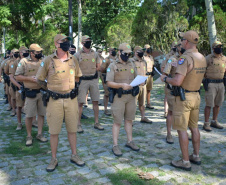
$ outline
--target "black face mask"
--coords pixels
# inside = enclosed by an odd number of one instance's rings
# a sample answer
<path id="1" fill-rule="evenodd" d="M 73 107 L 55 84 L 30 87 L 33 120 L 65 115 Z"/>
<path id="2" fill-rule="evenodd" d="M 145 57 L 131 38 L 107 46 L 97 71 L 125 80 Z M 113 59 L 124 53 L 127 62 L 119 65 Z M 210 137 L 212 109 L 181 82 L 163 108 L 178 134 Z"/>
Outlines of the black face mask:
<path id="1" fill-rule="evenodd" d="M 146 52 L 150 54 L 152 51 L 149 47 L 146 51 Z"/>
<path id="2" fill-rule="evenodd" d="M 113 50 L 111 55 L 114 56 L 116 56 L 116 51 Z"/>
<path id="3" fill-rule="evenodd" d="M 84 44 L 84 46 L 88 49 L 90 49 L 91 45 L 91 41 L 86 41 Z"/>
<path id="4" fill-rule="evenodd" d="M 75 51 L 69 51 L 71 55 L 74 55 L 75 53 Z"/>
<path id="5" fill-rule="evenodd" d="M 128 61 L 130 55 L 128 54 L 121 54 L 120 56 L 123 61 L 126 62 Z"/>
<path id="6" fill-rule="evenodd" d="M 14 56 L 14 58 L 18 58 L 19 56 L 19 54 L 15 53 Z"/>
<path id="7" fill-rule="evenodd" d="M 171 49 L 175 52 L 176 52 L 176 48 Z"/>
<path id="8" fill-rule="evenodd" d="M 69 42 L 62 42 L 64 43 L 60 43 L 60 47 L 63 51 L 67 52 L 69 50 L 70 46 Z"/>
<path id="9" fill-rule="evenodd" d="M 223 48 L 214 48 L 214 52 L 217 54 L 221 54 L 223 50 L 221 49 Z"/>
<path id="10" fill-rule="evenodd" d="M 138 55 L 141 59 L 144 55 L 144 53 L 143 52 L 139 52 Z"/>
<path id="11" fill-rule="evenodd" d="M 181 48 L 180 53 L 183 54 L 186 50 L 183 48 Z"/>
<path id="12" fill-rule="evenodd" d="M 25 58 L 29 56 L 29 53 L 23 53 L 23 55 Z"/>
<path id="13" fill-rule="evenodd" d="M 35 58 L 39 59 L 42 58 L 43 54 L 42 56 L 42 53 L 38 53 L 40 54 L 35 54 Z"/>

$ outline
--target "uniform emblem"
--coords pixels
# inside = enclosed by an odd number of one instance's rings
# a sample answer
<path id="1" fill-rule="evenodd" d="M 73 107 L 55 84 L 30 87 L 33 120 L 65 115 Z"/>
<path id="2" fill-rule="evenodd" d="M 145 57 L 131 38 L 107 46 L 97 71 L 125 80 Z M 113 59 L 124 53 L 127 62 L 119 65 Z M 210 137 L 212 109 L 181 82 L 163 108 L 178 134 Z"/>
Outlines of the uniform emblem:
<path id="1" fill-rule="evenodd" d="M 92 62 L 95 62 L 95 59 L 92 59 Z"/>
<path id="2" fill-rule="evenodd" d="M 169 58 L 168 63 L 171 63 L 173 61 L 170 59 Z"/>
<path id="3" fill-rule="evenodd" d="M 70 74 L 73 74 L 74 72 L 74 70 L 72 69 L 70 69 Z"/>
<path id="4" fill-rule="evenodd" d="M 101 61 L 104 63 L 107 61 L 105 60 Z"/>
<path id="5" fill-rule="evenodd" d="M 178 62 L 179 65 L 183 64 L 185 59 L 186 58 L 180 58 Z"/>
<path id="6" fill-rule="evenodd" d="M 134 73 L 134 69 L 131 69 L 131 73 Z"/>
<path id="7" fill-rule="evenodd" d="M 146 70 L 146 67 L 144 65 L 144 70 Z"/>
<path id="8" fill-rule="evenodd" d="M 44 66 L 44 62 L 42 61 L 40 65 L 42 68 Z"/>
<path id="9" fill-rule="evenodd" d="M 11 65 L 11 68 L 13 68 L 13 65 Z"/>
<path id="10" fill-rule="evenodd" d="M 21 63 L 19 63 L 18 66 L 19 68 L 21 65 Z"/>
<path id="11" fill-rule="evenodd" d="M 110 72 L 110 68 L 107 68 L 107 72 Z"/>
<path id="12" fill-rule="evenodd" d="M 222 64 L 223 69 L 225 66 L 225 64 Z"/>
<path id="13" fill-rule="evenodd" d="M 163 59 L 164 60 L 166 60 L 165 56 Z"/>

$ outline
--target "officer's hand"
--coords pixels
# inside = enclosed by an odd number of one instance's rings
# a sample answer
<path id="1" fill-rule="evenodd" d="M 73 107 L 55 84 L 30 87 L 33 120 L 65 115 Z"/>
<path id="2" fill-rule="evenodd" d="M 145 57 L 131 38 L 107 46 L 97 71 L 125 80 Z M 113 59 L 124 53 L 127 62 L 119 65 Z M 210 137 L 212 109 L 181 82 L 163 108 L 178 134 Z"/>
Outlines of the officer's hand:
<path id="1" fill-rule="evenodd" d="M 142 86 L 143 86 L 146 84 L 144 83 L 139 84 Z"/>
<path id="2" fill-rule="evenodd" d="M 164 77 L 165 79 L 166 75 L 161 75 L 161 81 L 164 82 Z"/>
<path id="3" fill-rule="evenodd" d="M 131 85 L 124 83 L 123 82 L 123 87 L 122 85 L 123 90 L 129 90 L 133 88 Z"/>
<path id="4" fill-rule="evenodd" d="M 2 78 L 0 76 L 0 84 L 2 82 Z"/>
<path id="5" fill-rule="evenodd" d="M 31 76 L 30 80 L 33 82 L 37 82 L 36 77 L 37 76 Z"/>

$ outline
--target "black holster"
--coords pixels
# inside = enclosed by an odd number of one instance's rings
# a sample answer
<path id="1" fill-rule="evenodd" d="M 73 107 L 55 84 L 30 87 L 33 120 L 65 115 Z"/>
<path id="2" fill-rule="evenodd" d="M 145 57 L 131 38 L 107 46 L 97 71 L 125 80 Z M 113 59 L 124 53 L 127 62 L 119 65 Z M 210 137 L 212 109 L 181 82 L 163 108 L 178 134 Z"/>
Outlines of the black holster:
<path id="1" fill-rule="evenodd" d="M 223 81 L 225 88 L 226 86 L 226 76 L 224 76 Z"/>
<path id="2" fill-rule="evenodd" d="M 116 93 L 115 89 L 108 87 L 109 93 L 109 102 L 112 103 L 113 103 L 114 99 L 114 97 Z"/>
<path id="3" fill-rule="evenodd" d="M 42 97 L 43 104 L 46 108 L 48 101 L 49 103 L 49 99 L 50 95 L 48 91 L 40 90 Z"/>
<path id="4" fill-rule="evenodd" d="M 134 88 L 133 86 L 132 92 L 132 96 L 137 96 L 139 93 L 139 86 L 135 86 Z"/>
<path id="5" fill-rule="evenodd" d="M 40 89 L 26 89 L 25 87 L 25 96 L 29 98 L 35 98 L 36 97 L 39 92 L 40 94 Z"/>
<path id="6" fill-rule="evenodd" d="M 202 84 L 203 82 L 203 86 L 206 92 L 207 90 L 208 92 L 208 88 L 209 80 L 207 79 L 203 79 Z"/>
<path id="7" fill-rule="evenodd" d="M 172 88 L 171 95 L 176 96 L 180 96 L 181 101 L 185 101 L 186 100 L 185 95 L 185 90 L 181 87 L 177 86 L 173 86 Z"/>
<path id="8" fill-rule="evenodd" d="M 14 92 L 18 91 L 17 90 L 17 87 L 12 83 L 11 82 L 11 86 Z"/>
<path id="9" fill-rule="evenodd" d="M 106 73 L 102 73 L 104 84 L 106 84 Z"/>
<path id="10" fill-rule="evenodd" d="M 24 101 L 26 97 L 25 95 L 25 91 L 24 86 L 22 86 L 20 87 L 21 93 L 21 99 Z"/>

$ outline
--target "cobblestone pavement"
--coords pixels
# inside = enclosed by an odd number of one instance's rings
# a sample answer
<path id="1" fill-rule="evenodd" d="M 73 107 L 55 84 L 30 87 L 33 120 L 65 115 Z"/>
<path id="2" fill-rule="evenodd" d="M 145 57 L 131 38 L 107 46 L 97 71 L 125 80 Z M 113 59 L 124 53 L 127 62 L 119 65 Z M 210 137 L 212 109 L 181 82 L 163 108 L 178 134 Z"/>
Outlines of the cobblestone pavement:
<path id="1" fill-rule="evenodd" d="M 123 153 L 123 157 L 116 157 L 111 153 L 112 145 L 112 117 L 108 117 L 103 114 L 103 106 L 100 106 L 100 122 L 105 126 L 105 131 L 98 131 L 93 128 L 93 116 L 92 105 L 90 104 L 84 110 L 85 115 L 89 116 L 90 119 L 82 121 L 85 132 L 77 135 L 77 147 L 78 153 L 86 163 L 86 167 L 79 167 L 69 162 L 71 153 L 64 124 L 59 138 L 58 156 L 59 165 L 55 171 L 51 173 L 47 173 L 45 169 L 51 158 L 50 147 L 49 143 L 40 143 L 34 139 L 34 145 L 28 148 L 24 147 L 25 143 L 26 132 L 24 127 L 22 131 L 16 132 L 16 117 L 10 117 L 9 112 L 5 111 L 8 106 L 4 104 L 3 95 L 3 85 L 0 83 L 0 110 L 1 114 L 0 121 L 0 184 L 9 184 L 16 185 L 35 184 L 40 185 L 49 184 L 53 185 L 64 184 L 150 184 L 183 184 L 226 184 L 226 129 L 220 130 L 214 129 L 210 134 L 202 130 L 202 125 L 204 117 L 203 112 L 204 108 L 203 93 L 201 106 L 199 126 L 201 134 L 201 146 L 200 155 L 202 159 L 202 166 L 192 165 L 191 173 L 176 169 L 170 165 L 171 160 L 178 158 L 181 156 L 176 130 L 172 132 L 174 139 L 174 144 L 170 145 L 165 142 L 166 131 L 165 120 L 163 117 L 163 84 L 156 84 L 152 93 L 152 104 L 156 110 L 146 110 L 147 117 L 153 120 L 153 124 L 146 124 L 140 123 L 140 113 L 137 111 L 133 129 L 133 137 L 135 142 L 140 146 L 141 150 L 137 152 L 132 151 L 124 146 L 126 142 L 126 135 L 123 124 L 120 131 L 119 142 Z M 141 183 L 134 183 L 126 179 L 128 174 L 126 168 L 132 173 L 139 169 L 152 174 L 155 180 L 145 181 L 138 181 Z M 219 120 L 226 128 L 226 111 L 226 105 L 225 101 L 219 115 Z M 46 125 L 44 129 L 44 135 L 49 138 L 48 129 Z M 33 128 L 35 137 L 37 132 L 37 128 Z M 189 150 L 192 154 L 191 142 L 189 144 Z M 118 182 L 113 181 L 112 178 L 118 178 Z M 101 90 L 101 102 L 103 95 L 103 90 Z M 121 179 L 122 175 L 125 180 Z"/>

